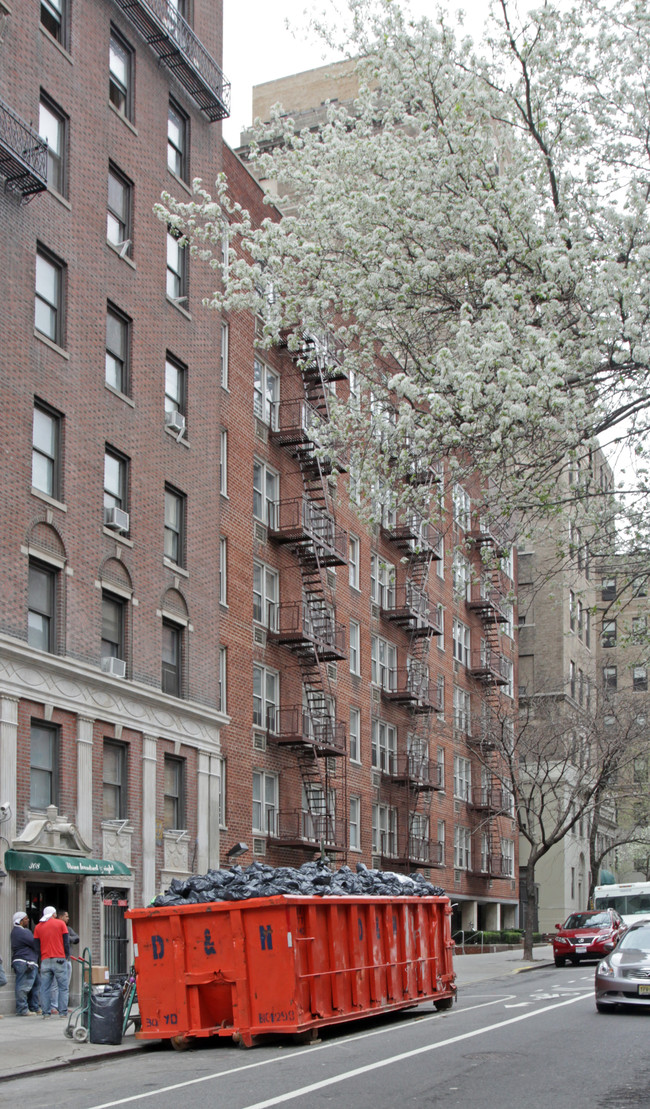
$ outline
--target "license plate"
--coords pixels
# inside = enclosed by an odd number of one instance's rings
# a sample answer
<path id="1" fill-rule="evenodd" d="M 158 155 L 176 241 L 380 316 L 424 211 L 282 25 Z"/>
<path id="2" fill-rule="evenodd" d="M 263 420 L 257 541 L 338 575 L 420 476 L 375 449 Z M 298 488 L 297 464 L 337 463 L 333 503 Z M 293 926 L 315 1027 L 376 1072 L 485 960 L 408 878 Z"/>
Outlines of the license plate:
<path id="1" fill-rule="evenodd" d="M 581 953 L 586 953 L 588 949 L 586 945 L 577 945 L 575 949 L 576 953 L 580 954 Z"/>
<path id="2" fill-rule="evenodd" d="M 639 996 L 650 996 L 650 982 L 646 983 L 639 984 L 638 989 Z"/>

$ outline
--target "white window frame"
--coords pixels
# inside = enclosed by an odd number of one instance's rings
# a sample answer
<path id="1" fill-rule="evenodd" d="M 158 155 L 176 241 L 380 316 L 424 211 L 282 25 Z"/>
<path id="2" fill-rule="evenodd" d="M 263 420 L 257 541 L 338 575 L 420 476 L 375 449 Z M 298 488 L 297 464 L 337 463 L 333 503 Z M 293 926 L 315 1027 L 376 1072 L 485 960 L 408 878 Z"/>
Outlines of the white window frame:
<path id="1" fill-rule="evenodd" d="M 470 734 L 471 724 L 471 697 L 469 692 L 454 684 L 453 691 L 453 724 L 454 728 L 467 734 Z"/>
<path id="2" fill-rule="evenodd" d="M 259 421 L 272 429 L 277 429 L 277 417 L 280 398 L 280 376 L 259 359 L 254 358 L 254 384 L 253 407 L 254 415 Z"/>
<path id="3" fill-rule="evenodd" d="M 470 665 L 470 651 L 471 641 L 470 628 L 454 616 L 452 628 L 453 656 L 454 660 L 466 667 Z"/>
<path id="4" fill-rule="evenodd" d="M 360 623 L 354 619 L 350 619 L 349 624 L 349 655 L 350 673 L 356 676 L 360 676 L 361 672 L 360 663 L 360 642 L 361 630 Z"/>
<path id="5" fill-rule="evenodd" d="M 374 769 L 378 769 L 388 772 L 394 771 L 396 767 L 397 749 L 397 727 L 379 718 L 374 718 L 371 725 L 371 764 Z"/>
<path id="6" fill-rule="evenodd" d="M 277 506 L 279 501 L 280 481 L 279 473 L 271 468 L 267 463 L 258 458 L 254 458 L 253 467 L 253 517 L 267 526 L 274 527 L 277 519 Z"/>
<path id="7" fill-rule="evenodd" d="M 397 811 L 395 807 L 383 804 L 372 804 L 372 853 L 377 854 L 381 853 L 388 856 L 395 856 L 397 852 Z M 382 835 L 386 836 L 386 850 L 382 851 Z"/>
<path id="8" fill-rule="evenodd" d="M 356 851 L 361 851 L 361 798 L 356 795 L 351 795 L 349 804 L 350 812 L 349 817 L 350 839 L 349 845 L 351 850 Z"/>
<path id="9" fill-rule="evenodd" d="M 469 531 L 471 526 L 471 499 L 468 493 L 460 483 L 454 483 L 452 492 L 453 520 L 454 524 L 463 531 Z"/>
<path id="10" fill-rule="evenodd" d="M 228 432 L 225 428 L 220 430 L 220 466 L 219 470 L 220 494 L 224 496 L 228 496 Z"/>
<path id="11" fill-rule="evenodd" d="M 219 598 L 220 604 L 227 607 L 227 601 L 228 589 L 227 577 L 228 565 L 227 561 L 228 555 L 227 538 L 220 535 L 219 542 Z"/>
<path id="12" fill-rule="evenodd" d="M 350 761 L 360 765 L 361 763 L 361 710 L 356 707 L 350 707 L 350 714 L 349 737 L 349 753 Z"/>
<path id="13" fill-rule="evenodd" d="M 219 681 L 220 703 L 219 708 L 222 713 L 227 713 L 227 647 L 222 645 L 219 648 Z"/>
<path id="14" fill-rule="evenodd" d="M 471 867 L 471 835 L 469 829 L 460 825 L 456 825 L 454 829 L 454 869 L 461 870 L 469 870 Z"/>
<path id="15" fill-rule="evenodd" d="M 280 677 L 279 672 L 258 663 L 253 663 L 253 726 L 274 732 L 280 703 Z M 260 690 L 256 694 L 256 682 Z"/>
<path id="16" fill-rule="evenodd" d="M 220 368 L 221 386 L 225 389 L 229 389 L 229 323 L 222 321 L 221 328 L 220 361 Z"/>
<path id="17" fill-rule="evenodd" d="M 349 555 L 348 559 L 349 573 L 349 583 L 350 587 L 356 590 L 360 590 L 360 541 L 358 537 L 349 533 Z"/>
<path id="18" fill-rule="evenodd" d="M 227 811 L 226 806 L 227 795 L 226 790 L 226 759 L 222 756 L 218 756 L 219 776 L 219 794 L 218 798 L 219 808 L 219 826 L 221 830 L 227 828 L 226 815 Z"/>
<path id="19" fill-rule="evenodd" d="M 471 771 L 471 760 L 455 754 L 454 759 L 453 790 L 453 795 L 455 799 L 467 802 L 471 799 L 472 778 Z"/>
<path id="20" fill-rule="evenodd" d="M 455 550 L 452 563 L 452 588 L 457 598 L 467 601 L 471 599 L 471 571 L 469 560 L 458 551 Z"/>
<path id="21" fill-rule="evenodd" d="M 391 691 L 395 688 L 397 663 L 397 650 L 396 645 L 379 636 L 371 636 L 371 683 L 380 686 L 387 691 Z"/>
<path id="22" fill-rule="evenodd" d="M 277 631 L 280 581 L 279 572 L 274 568 L 259 560 L 253 560 L 253 621 L 273 631 Z"/>
<path id="23" fill-rule="evenodd" d="M 277 774 L 261 770 L 253 770 L 252 811 L 252 829 L 255 834 L 264 835 L 269 835 L 269 824 L 272 835 L 277 831 L 277 823 L 279 788 L 279 779 Z M 273 817 L 269 821 L 269 815 Z"/>
<path id="24" fill-rule="evenodd" d="M 377 553 L 371 553 L 371 601 L 383 609 L 390 610 L 395 608 L 396 598 L 395 584 L 396 580 L 395 566 L 382 558 Z"/>
<path id="25" fill-rule="evenodd" d="M 514 859 L 515 861 L 514 841 L 506 838 L 501 838 L 501 852 L 503 871 L 504 877 L 514 877 Z"/>
<path id="26" fill-rule="evenodd" d="M 436 637 L 436 644 L 439 650 L 444 651 L 445 649 L 445 606 L 441 603 L 436 603 L 436 612 L 438 625 L 440 629 L 440 633 Z"/>

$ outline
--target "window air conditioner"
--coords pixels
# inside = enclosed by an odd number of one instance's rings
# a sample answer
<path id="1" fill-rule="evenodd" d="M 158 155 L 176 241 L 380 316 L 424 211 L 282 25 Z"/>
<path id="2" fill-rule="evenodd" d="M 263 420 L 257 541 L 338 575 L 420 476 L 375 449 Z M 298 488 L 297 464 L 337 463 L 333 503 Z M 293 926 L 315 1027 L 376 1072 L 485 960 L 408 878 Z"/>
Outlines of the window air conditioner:
<path id="1" fill-rule="evenodd" d="M 129 532 L 129 514 L 123 510 L 115 507 L 104 509 L 104 522 L 106 527 L 114 529 L 121 532 Z"/>
<path id="2" fill-rule="evenodd" d="M 108 656 L 101 659 L 101 668 L 103 672 L 115 677 L 124 678 L 126 673 L 126 662 L 119 658 L 112 656 Z"/>
<path id="3" fill-rule="evenodd" d="M 180 435 L 185 429 L 186 421 L 184 415 L 177 410 L 165 412 L 165 426 Z"/>

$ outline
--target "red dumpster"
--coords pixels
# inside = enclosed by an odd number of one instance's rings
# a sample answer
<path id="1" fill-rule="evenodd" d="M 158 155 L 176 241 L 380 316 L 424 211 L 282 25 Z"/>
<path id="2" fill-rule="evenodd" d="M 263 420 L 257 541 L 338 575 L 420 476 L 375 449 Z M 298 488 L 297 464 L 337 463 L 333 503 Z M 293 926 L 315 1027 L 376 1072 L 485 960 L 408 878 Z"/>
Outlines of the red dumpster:
<path id="1" fill-rule="evenodd" d="M 437 1008 L 450 1008 L 456 993 L 450 926 L 451 907 L 448 897 L 305 897 L 285 895 L 247 900 L 128 910 L 132 924 L 139 1009 L 142 1023 L 137 1036 L 144 1039 L 170 1038 L 178 1048 L 193 1037 L 228 1036 L 250 1047 L 255 1036 L 267 1033 L 305 1033 L 323 1026 L 432 1001 Z"/>

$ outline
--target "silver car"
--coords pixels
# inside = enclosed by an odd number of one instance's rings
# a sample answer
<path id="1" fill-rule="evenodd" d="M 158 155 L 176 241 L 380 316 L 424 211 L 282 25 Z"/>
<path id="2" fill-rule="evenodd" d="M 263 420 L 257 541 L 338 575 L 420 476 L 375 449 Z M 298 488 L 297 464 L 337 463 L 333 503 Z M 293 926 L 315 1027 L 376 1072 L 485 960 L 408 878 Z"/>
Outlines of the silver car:
<path id="1" fill-rule="evenodd" d="M 615 949 L 598 964 L 595 979 L 595 989 L 596 1007 L 599 1012 L 608 1012 L 618 1005 L 632 1004 L 650 1007 L 650 919 L 645 919 L 630 926 L 619 941 Z"/>

